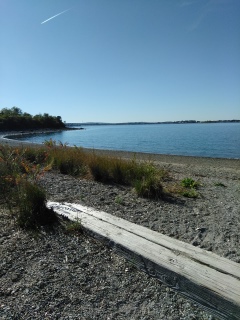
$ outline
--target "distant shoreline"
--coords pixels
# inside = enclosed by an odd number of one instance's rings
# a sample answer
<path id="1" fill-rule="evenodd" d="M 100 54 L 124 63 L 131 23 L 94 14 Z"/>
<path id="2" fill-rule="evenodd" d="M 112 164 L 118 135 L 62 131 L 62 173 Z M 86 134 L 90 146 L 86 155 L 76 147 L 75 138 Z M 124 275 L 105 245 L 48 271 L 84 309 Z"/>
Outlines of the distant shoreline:
<path id="1" fill-rule="evenodd" d="M 203 121 L 191 120 L 175 121 L 155 122 L 123 122 L 119 123 L 97 122 L 93 122 L 72 123 L 70 122 L 65 124 L 68 126 L 77 126 L 82 125 L 86 126 L 91 125 L 138 125 L 165 124 L 204 124 L 223 123 L 240 123 L 240 120 L 236 120 L 235 119 L 231 120 L 209 120 Z"/>

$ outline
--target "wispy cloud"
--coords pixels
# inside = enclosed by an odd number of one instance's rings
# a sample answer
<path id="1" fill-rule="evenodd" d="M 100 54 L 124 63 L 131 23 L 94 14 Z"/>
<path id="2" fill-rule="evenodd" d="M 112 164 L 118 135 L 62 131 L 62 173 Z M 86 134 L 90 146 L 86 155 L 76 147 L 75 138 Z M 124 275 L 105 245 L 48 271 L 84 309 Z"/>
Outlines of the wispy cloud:
<path id="1" fill-rule="evenodd" d="M 196 30 L 200 25 L 205 18 L 209 13 L 210 9 L 210 5 L 209 4 L 205 6 L 204 6 L 197 17 L 196 18 L 192 24 L 189 29 L 192 31 Z"/>
<path id="2" fill-rule="evenodd" d="M 200 10 L 198 15 L 194 21 L 190 28 L 190 31 L 194 31 L 196 29 L 201 25 L 203 21 L 207 16 L 213 12 L 215 12 L 218 8 L 227 3 L 227 1 L 231 1 L 229 0 L 209 0 L 204 3 L 203 4 L 201 10 Z"/>
<path id="3" fill-rule="evenodd" d="M 196 4 L 196 1 L 194 0 L 184 0 L 181 4 L 180 2 L 180 7 L 183 7 L 192 5 Z"/>
<path id="4" fill-rule="evenodd" d="M 64 11 L 57 14 L 53 16 L 42 22 L 40 23 L 43 24 L 51 20 L 64 13 L 70 10 L 72 8 L 68 8 L 70 9 L 64 10 Z"/>

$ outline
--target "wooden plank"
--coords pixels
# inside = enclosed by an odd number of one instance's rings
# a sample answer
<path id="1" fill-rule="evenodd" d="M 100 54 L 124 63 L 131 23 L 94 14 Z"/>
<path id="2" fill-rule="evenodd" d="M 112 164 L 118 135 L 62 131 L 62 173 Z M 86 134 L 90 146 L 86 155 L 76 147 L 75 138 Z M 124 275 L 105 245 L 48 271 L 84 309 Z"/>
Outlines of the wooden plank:
<path id="1" fill-rule="evenodd" d="M 240 280 L 240 269 L 239 264 L 235 263 L 232 261 L 221 257 L 215 254 L 189 244 L 164 235 L 141 226 L 130 222 L 118 217 L 114 216 L 102 211 L 97 211 L 92 208 L 72 203 L 65 203 L 70 208 L 77 209 L 78 211 L 86 213 L 109 223 L 117 226 L 139 236 L 147 239 L 153 242 L 169 249 L 173 251 L 177 254 L 183 254 L 186 256 L 190 256 L 190 258 L 204 265 L 208 265 L 211 264 L 211 266 L 223 273 L 230 274 Z"/>
<path id="2" fill-rule="evenodd" d="M 240 265 L 215 254 L 163 235 L 149 229 L 129 222 L 101 211 L 97 211 L 91 208 L 82 206 L 78 204 L 48 202 L 48 207 L 54 208 L 54 211 L 67 217 L 72 220 L 80 219 L 82 225 L 96 237 L 100 239 L 112 247 L 119 253 L 131 261 L 140 269 L 152 276 L 157 278 L 164 283 L 184 295 L 200 304 L 206 309 L 221 319 L 240 319 Z"/>

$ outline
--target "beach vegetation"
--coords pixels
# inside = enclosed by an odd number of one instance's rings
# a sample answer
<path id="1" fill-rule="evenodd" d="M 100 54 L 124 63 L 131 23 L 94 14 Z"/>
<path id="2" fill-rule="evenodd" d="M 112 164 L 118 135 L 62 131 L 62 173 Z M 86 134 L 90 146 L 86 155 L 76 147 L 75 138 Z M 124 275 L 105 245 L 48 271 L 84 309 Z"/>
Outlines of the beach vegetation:
<path id="1" fill-rule="evenodd" d="M 39 186 L 39 179 L 44 172 L 45 168 L 36 163 L 28 161 L 27 159 L 29 155 L 24 148 L 13 148 L 6 146 L 0 146 L 0 198 L 1 204 L 9 209 L 19 226 L 28 229 L 37 229 L 42 225 L 50 224 L 57 220 L 54 212 L 46 207 L 46 192 Z"/>
<path id="2" fill-rule="evenodd" d="M 164 198 L 165 193 L 162 185 L 162 181 L 160 177 L 156 175 L 150 175 L 148 176 L 144 176 L 140 179 L 136 180 L 134 185 L 136 191 L 138 195 L 143 197 L 145 198 L 156 199 L 156 200 Z"/>
<path id="3" fill-rule="evenodd" d="M 68 143 L 63 143 L 62 141 L 58 141 L 57 143 L 57 141 L 52 139 L 51 137 L 49 140 L 45 140 L 43 144 L 49 148 L 58 147 L 64 148 L 68 146 Z"/>
<path id="4" fill-rule="evenodd" d="M 77 220 L 71 221 L 69 220 L 65 226 L 65 230 L 67 234 L 80 235 L 83 233 L 83 227 L 81 223 L 81 220 L 79 219 L 75 219 Z"/>
<path id="5" fill-rule="evenodd" d="M 87 151 L 77 147 L 70 148 L 65 144 L 59 144 L 52 140 L 50 143 L 45 143 L 44 146 L 27 148 L 13 148 L 6 146 L 0 145 L 0 194 L 1 202 L 8 207 L 11 212 L 16 212 L 14 217 L 19 225 L 24 228 L 31 229 L 37 228 L 41 225 L 52 223 L 54 220 L 54 215 L 52 211 L 46 207 L 46 192 L 40 187 L 39 180 L 48 170 L 59 170 L 60 173 L 97 181 L 103 183 L 118 184 L 133 187 L 139 196 L 154 199 L 160 199 L 164 197 L 164 190 L 162 182 L 168 174 L 165 170 L 157 168 L 150 162 L 137 161 L 135 157 L 130 160 L 113 157 L 104 155 L 100 155 L 95 152 Z M 121 204 L 123 203 L 119 197 L 115 202 Z"/>
<path id="6" fill-rule="evenodd" d="M 84 195 L 80 195 L 80 199 L 81 201 L 85 201 L 85 196 Z"/>
<path id="7" fill-rule="evenodd" d="M 195 190 L 200 186 L 200 182 L 199 181 L 195 181 L 194 179 L 188 177 L 183 179 L 182 179 L 179 186 L 176 188 L 177 192 L 178 193 L 185 197 L 190 198 L 197 198 L 199 195 L 197 191 Z"/>
<path id="8" fill-rule="evenodd" d="M 163 193 L 162 180 L 168 174 L 163 170 L 158 169 L 148 162 L 139 162 L 135 159 L 129 160 L 107 156 L 97 155 L 93 153 L 88 158 L 89 162 L 88 163 L 91 175 L 93 176 L 94 180 L 99 181 L 105 183 L 114 183 L 133 187 L 139 196 L 150 198 L 163 198 Z"/>
<path id="9" fill-rule="evenodd" d="M 194 179 L 187 177 L 188 178 L 184 178 L 181 182 L 181 185 L 186 188 L 194 189 L 198 188 L 199 184 L 200 183 L 194 180 Z"/>
<path id="10" fill-rule="evenodd" d="M 122 197 L 118 196 L 115 198 L 115 203 L 119 204 L 120 205 L 124 205 L 124 201 Z"/>
<path id="11" fill-rule="evenodd" d="M 16 216 L 16 220 L 19 226 L 26 229 L 36 229 L 43 225 L 49 225 L 56 221 L 56 217 L 52 209 L 46 208 L 46 191 L 37 184 L 27 181 L 22 181 L 15 195 L 17 201 L 18 212 Z"/>
<path id="12" fill-rule="evenodd" d="M 189 177 L 182 179 L 180 184 L 181 186 L 179 193 L 181 194 L 185 197 L 192 198 L 197 198 L 198 196 L 198 194 L 196 190 L 200 185 L 200 183 Z"/>
<path id="13" fill-rule="evenodd" d="M 130 160 L 104 155 L 100 155 L 95 152 L 85 151 L 81 148 L 76 147 L 72 148 L 68 148 L 64 145 L 59 145 L 54 141 L 50 141 L 50 143 L 45 143 L 48 147 L 48 153 L 54 168 L 65 174 L 69 174 L 95 180 L 96 181 L 104 183 L 112 183 L 134 187 L 138 195 L 149 198 L 162 198 L 164 191 L 161 183 L 168 174 L 165 170 L 156 168 L 151 162 L 138 162 L 135 157 Z"/>
<path id="14" fill-rule="evenodd" d="M 166 187 L 168 188 L 166 188 L 169 194 L 178 194 L 188 198 L 197 198 L 199 195 L 195 188 L 189 188 L 183 187 L 180 183 L 174 182 L 176 183 L 170 184 Z"/>
<path id="15" fill-rule="evenodd" d="M 199 194 L 196 190 L 200 186 L 200 182 L 188 177 L 183 179 L 179 182 L 170 183 L 167 188 L 167 191 L 171 194 L 178 194 L 188 198 L 196 198 L 200 195 Z"/>
<path id="16" fill-rule="evenodd" d="M 85 177 L 88 172 L 87 164 L 85 155 L 81 148 L 76 147 L 72 148 L 67 148 L 67 143 L 58 143 L 54 140 L 48 140 L 50 141 L 45 141 L 44 144 L 47 148 L 48 159 L 47 160 L 48 165 L 55 169 L 59 170 L 63 174 L 75 176 Z"/>
<path id="17" fill-rule="evenodd" d="M 193 198 L 197 198 L 198 196 L 198 194 L 195 189 L 191 188 L 192 189 L 186 190 L 181 191 L 181 193 L 184 197 Z"/>
<path id="18" fill-rule="evenodd" d="M 224 184 L 220 182 L 217 182 L 213 185 L 226 188 L 227 186 Z"/>

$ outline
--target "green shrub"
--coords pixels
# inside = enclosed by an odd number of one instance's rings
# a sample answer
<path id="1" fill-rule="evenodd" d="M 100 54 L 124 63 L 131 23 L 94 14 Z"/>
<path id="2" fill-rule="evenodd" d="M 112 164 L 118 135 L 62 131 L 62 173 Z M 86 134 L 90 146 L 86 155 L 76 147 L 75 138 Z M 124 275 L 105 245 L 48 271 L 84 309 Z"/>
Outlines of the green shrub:
<path id="1" fill-rule="evenodd" d="M 218 182 L 213 185 L 218 186 L 226 188 L 226 185 L 220 182 Z"/>
<path id="2" fill-rule="evenodd" d="M 184 178 L 180 183 L 182 187 L 179 192 L 181 194 L 185 197 L 192 198 L 196 198 L 198 197 L 198 193 L 196 191 L 197 188 L 199 187 L 200 183 L 196 181 L 191 178 Z"/>
<path id="3" fill-rule="evenodd" d="M 45 168 L 40 168 L 40 164 L 33 164 L 26 160 L 29 156 L 27 154 L 25 149 L 12 148 L 4 146 L 0 146 L 0 198 L 3 204 L 13 213 L 15 213 L 17 223 L 22 227 L 30 229 L 36 229 L 38 226 L 51 223 L 55 220 L 55 214 L 50 210 L 46 208 L 46 196 L 44 190 L 39 187 L 37 183 L 39 178 L 44 172 Z"/>
<path id="4" fill-rule="evenodd" d="M 181 185 L 186 188 L 192 188 L 196 189 L 199 185 L 200 184 L 191 178 L 185 178 L 181 181 Z"/>
<path id="5" fill-rule="evenodd" d="M 19 226 L 27 229 L 35 229 L 42 225 L 47 225 L 51 224 L 56 220 L 56 216 L 53 210 L 46 207 L 46 195 L 45 191 L 36 184 L 27 181 L 23 181 L 18 187 L 18 193 L 17 197 L 19 201 L 17 205 L 18 206 L 18 210 L 16 219 Z"/>
<path id="6" fill-rule="evenodd" d="M 86 158 L 84 153 L 81 148 L 67 148 L 67 144 L 60 143 L 59 146 L 55 141 L 50 139 L 49 141 L 45 141 L 45 145 L 47 146 L 48 150 L 48 163 L 54 168 L 59 170 L 63 174 L 68 174 L 74 176 L 83 176 L 87 174 Z"/>
<path id="7" fill-rule="evenodd" d="M 192 198 L 197 198 L 198 196 L 198 194 L 195 189 L 191 188 L 190 190 L 186 190 L 182 191 L 182 195 L 185 197 Z"/>
<path id="8" fill-rule="evenodd" d="M 83 233 L 83 228 L 80 220 L 78 219 L 74 221 L 69 221 L 69 223 L 67 223 L 65 229 L 67 233 L 71 234 L 78 235 Z"/>
<path id="9" fill-rule="evenodd" d="M 106 157 L 94 155 L 89 163 L 90 170 L 93 176 L 96 181 L 117 183 L 119 184 L 133 186 L 139 196 L 150 198 L 158 199 L 163 198 L 164 192 L 161 181 L 166 175 L 166 171 L 155 168 L 151 163 L 141 162 L 137 162 L 135 158 L 131 161 L 118 158 Z"/>
<path id="10" fill-rule="evenodd" d="M 23 164 L 22 150 L 10 148 L 11 147 L 0 145 L 0 198 L 1 202 L 11 210 L 13 205 L 11 205 L 16 193 L 16 185 L 20 178 L 25 175 L 26 169 Z"/>
<path id="11" fill-rule="evenodd" d="M 11 210 L 11 207 L 10 202 L 14 194 L 13 190 L 15 185 L 14 181 L 11 176 L 9 171 L 4 162 L 1 161 L 0 164 L 0 203 L 1 203 L 8 207 L 9 210 Z"/>
<path id="12" fill-rule="evenodd" d="M 95 157 L 93 157 L 91 161 L 88 164 L 92 175 L 94 179 L 95 180 L 99 182 L 105 182 L 103 183 L 109 182 L 113 181 L 112 180 L 110 173 L 109 162 L 107 158 Z"/>
<path id="13" fill-rule="evenodd" d="M 111 172 L 112 178 L 113 181 L 118 184 L 128 184 L 128 180 L 126 174 L 126 170 L 125 172 L 126 167 L 124 162 L 119 160 L 114 160 L 116 161 L 113 161 Z"/>
<path id="14" fill-rule="evenodd" d="M 85 172 L 85 168 L 79 163 L 75 163 L 74 159 L 68 158 L 70 159 L 60 160 L 58 166 L 60 173 L 75 176 L 83 175 Z"/>
<path id="15" fill-rule="evenodd" d="M 138 195 L 147 198 L 156 199 L 160 199 L 164 198 L 164 192 L 160 178 L 156 176 L 147 176 L 149 177 L 144 177 L 140 180 L 136 180 L 135 183 L 135 189 Z"/>
<path id="16" fill-rule="evenodd" d="M 24 158 L 29 162 L 35 164 L 44 164 L 48 161 L 49 155 L 46 149 L 47 148 L 38 147 L 40 148 L 26 148 L 24 154 Z"/>
<path id="17" fill-rule="evenodd" d="M 115 203 L 119 204 L 120 205 L 124 205 L 124 201 L 122 197 L 118 196 L 115 198 Z"/>

